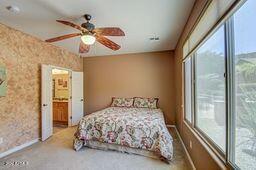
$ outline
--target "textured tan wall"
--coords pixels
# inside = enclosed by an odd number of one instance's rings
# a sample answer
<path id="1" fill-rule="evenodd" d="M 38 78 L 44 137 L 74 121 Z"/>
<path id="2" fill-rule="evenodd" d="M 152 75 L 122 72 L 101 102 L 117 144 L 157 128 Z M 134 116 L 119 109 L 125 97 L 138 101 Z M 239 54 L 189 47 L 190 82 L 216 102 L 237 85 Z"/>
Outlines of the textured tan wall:
<path id="1" fill-rule="evenodd" d="M 170 124 L 175 124 L 175 117 L 174 113 L 175 107 L 174 82 L 174 63 L 173 52 L 167 52 L 147 53 L 110 56 L 84 58 L 85 101 L 85 110 L 87 114 L 97 110 L 104 108 L 110 105 L 112 96 L 121 97 L 132 97 L 136 96 L 149 97 L 160 97 L 159 106 L 164 111 L 166 120 Z"/>
<path id="2" fill-rule="evenodd" d="M 68 68 L 78 71 L 83 71 L 83 63 L 82 59 L 75 55 L 23 33 L 0 24 L 0 65 L 6 66 L 7 70 L 7 93 L 6 97 L 0 97 L 0 135 L 3 139 L 3 143 L 0 146 L 0 153 L 19 145 L 23 144 L 32 140 L 40 137 L 40 73 L 40 67 L 42 63 Z"/>
<path id="3" fill-rule="evenodd" d="M 198 170 L 216 170 L 221 169 L 220 167 L 209 154 L 207 151 L 190 130 L 183 122 L 183 112 L 182 107 L 181 107 L 183 103 L 182 98 L 182 63 L 183 49 L 182 49 L 185 39 L 189 33 L 194 24 L 195 23 L 207 0 L 197 0 L 195 3 L 190 16 L 180 38 L 177 46 L 175 50 L 175 82 L 176 88 L 175 86 L 176 98 L 176 124 L 179 131 L 186 147 L 195 165 Z M 189 145 L 189 141 L 192 141 L 193 145 L 193 149 L 190 149 Z"/>

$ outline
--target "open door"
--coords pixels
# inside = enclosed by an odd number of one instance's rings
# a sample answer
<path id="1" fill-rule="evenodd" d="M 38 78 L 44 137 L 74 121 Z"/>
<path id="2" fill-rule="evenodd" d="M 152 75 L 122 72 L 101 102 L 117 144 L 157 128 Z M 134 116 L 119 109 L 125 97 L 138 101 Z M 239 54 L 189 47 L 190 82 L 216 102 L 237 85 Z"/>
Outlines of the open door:
<path id="1" fill-rule="evenodd" d="M 42 128 L 41 127 L 42 133 L 41 140 L 44 141 L 51 136 L 52 136 L 53 132 L 53 128 L 52 111 L 52 70 L 51 66 L 46 65 L 42 65 L 41 70 L 41 108 L 42 116 L 41 120 L 42 120 L 41 124 Z"/>
<path id="2" fill-rule="evenodd" d="M 83 72 L 73 72 L 72 70 L 72 101 L 71 99 L 72 107 L 72 118 L 71 122 L 72 126 L 73 126 L 77 125 L 83 116 L 84 114 L 83 108 L 84 104 L 83 93 Z"/>

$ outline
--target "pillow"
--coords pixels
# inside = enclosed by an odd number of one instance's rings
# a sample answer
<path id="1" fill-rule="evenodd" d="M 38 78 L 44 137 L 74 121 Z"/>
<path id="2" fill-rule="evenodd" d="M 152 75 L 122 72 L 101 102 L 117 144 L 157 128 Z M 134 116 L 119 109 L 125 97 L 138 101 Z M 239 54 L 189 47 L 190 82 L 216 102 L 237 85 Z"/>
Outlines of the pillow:
<path id="1" fill-rule="evenodd" d="M 114 107 L 133 107 L 133 105 L 134 99 L 132 98 L 120 98 L 114 97 L 112 98 L 112 102 L 111 106 Z"/>
<path id="2" fill-rule="evenodd" d="M 156 98 L 149 98 L 135 97 L 134 100 L 134 105 L 132 106 L 139 108 L 144 108 L 157 109 L 158 101 L 160 99 Z"/>

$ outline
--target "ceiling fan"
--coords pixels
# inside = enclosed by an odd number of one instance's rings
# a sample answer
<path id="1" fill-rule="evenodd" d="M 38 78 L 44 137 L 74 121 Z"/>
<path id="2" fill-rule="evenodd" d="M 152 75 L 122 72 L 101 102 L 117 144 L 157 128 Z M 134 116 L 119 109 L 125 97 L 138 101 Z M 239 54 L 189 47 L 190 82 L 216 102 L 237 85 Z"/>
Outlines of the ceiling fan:
<path id="1" fill-rule="evenodd" d="M 68 21 L 60 20 L 56 20 L 56 21 L 65 25 L 67 25 L 77 29 L 81 31 L 80 33 L 76 33 L 68 34 L 53 38 L 45 40 L 47 42 L 54 42 L 74 37 L 79 36 L 81 37 L 81 41 L 79 47 L 79 53 L 85 53 L 89 52 L 90 46 L 91 45 L 92 45 L 97 41 L 103 45 L 113 50 L 118 50 L 122 47 L 104 36 L 125 36 L 125 34 L 120 28 L 116 27 L 109 27 L 95 28 L 94 24 L 90 23 L 91 17 L 91 15 L 85 13 L 84 17 L 86 21 L 86 22 L 81 24 L 81 26 L 78 25 Z"/>

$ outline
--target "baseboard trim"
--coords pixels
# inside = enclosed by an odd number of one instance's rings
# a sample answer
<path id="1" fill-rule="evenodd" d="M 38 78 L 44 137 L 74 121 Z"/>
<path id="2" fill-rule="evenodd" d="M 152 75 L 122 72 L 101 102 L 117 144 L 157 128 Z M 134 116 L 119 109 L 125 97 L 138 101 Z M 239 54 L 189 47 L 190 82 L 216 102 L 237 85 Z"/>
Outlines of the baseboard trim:
<path id="1" fill-rule="evenodd" d="M 182 139 L 175 125 L 166 125 L 166 127 L 173 128 L 174 128 L 177 134 L 179 139 L 181 142 L 182 146 L 184 149 L 190 164 L 193 170 L 196 170 L 195 166 L 188 152 Z"/>
<path id="2" fill-rule="evenodd" d="M 39 138 L 37 139 L 35 139 L 31 141 L 26 143 L 13 148 L 2 153 L 0 153 L 0 158 L 2 158 L 11 154 L 25 148 L 34 144 L 38 142 L 39 142 Z"/>

